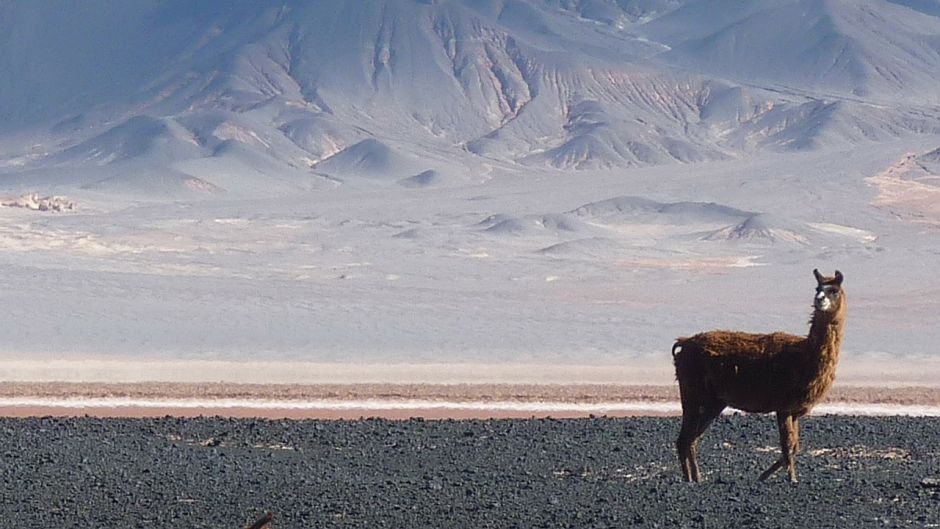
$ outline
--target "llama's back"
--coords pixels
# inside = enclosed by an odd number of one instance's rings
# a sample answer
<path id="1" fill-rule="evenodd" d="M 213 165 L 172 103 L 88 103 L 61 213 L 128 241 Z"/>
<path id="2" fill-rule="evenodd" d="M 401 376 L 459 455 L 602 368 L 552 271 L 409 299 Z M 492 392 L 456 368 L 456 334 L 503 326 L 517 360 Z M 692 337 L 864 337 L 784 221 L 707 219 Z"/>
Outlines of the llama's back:
<path id="1" fill-rule="evenodd" d="M 746 362 L 751 361 L 765 361 L 778 356 L 790 354 L 802 351 L 806 338 L 786 333 L 779 332 L 766 334 L 718 330 L 700 333 L 688 338 L 679 338 L 674 347 L 674 353 L 677 347 L 684 349 L 691 348 L 700 351 L 709 357 L 732 361 Z"/>
<path id="2" fill-rule="evenodd" d="M 784 409 L 797 409 L 805 406 L 807 377 L 801 359 L 805 350 L 806 338 L 785 333 L 760 334 L 725 331 L 710 331 L 690 337 L 678 339 L 673 348 L 677 379 L 683 392 L 699 394 L 701 398 L 717 398 L 732 407 L 752 412 L 766 412 Z"/>

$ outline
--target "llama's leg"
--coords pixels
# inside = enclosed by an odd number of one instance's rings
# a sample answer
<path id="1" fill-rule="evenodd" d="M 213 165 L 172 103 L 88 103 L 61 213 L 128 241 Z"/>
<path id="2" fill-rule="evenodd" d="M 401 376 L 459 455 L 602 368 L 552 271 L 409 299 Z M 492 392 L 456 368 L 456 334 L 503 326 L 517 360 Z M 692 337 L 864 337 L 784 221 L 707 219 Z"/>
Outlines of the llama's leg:
<path id="1" fill-rule="evenodd" d="M 676 444 L 678 457 L 685 481 L 690 482 L 699 480 L 693 473 L 693 463 L 695 459 L 694 448 L 694 434 L 699 418 L 698 410 L 684 407 L 681 426 L 679 435 Z"/>
<path id="2" fill-rule="evenodd" d="M 693 481 L 692 463 L 694 459 L 693 450 L 694 433 L 699 419 L 699 412 L 697 403 L 700 399 L 701 391 L 696 380 L 683 376 L 688 370 L 681 361 L 684 357 L 678 357 L 677 362 L 677 378 L 679 382 L 680 398 L 682 409 L 682 420 L 679 435 L 676 442 L 677 453 L 684 480 L 688 482 Z"/>
<path id="3" fill-rule="evenodd" d="M 791 418 L 791 427 L 788 433 L 788 437 L 790 449 L 790 456 L 788 464 L 788 474 L 791 482 L 798 482 L 796 470 L 796 457 L 800 447 L 799 444 L 799 421 L 800 415 L 793 415 Z"/>
<path id="4" fill-rule="evenodd" d="M 794 416 L 786 413 L 778 412 L 777 417 L 779 435 L 781 450 L 781 457 L 769 468 L 760 476 L 760 480 L 765 480 L 781 468 L 786 465 L 790 479 L 793 483 L 797 481 L 795 469 L 795 457 L 798 446 L 798 424 Z"/>
<path id="5" fill-rule="evenodd" d="M 723 402 L 715 400 L 710 401 L 696 406 L 684 406 L 682 424 L 677 442 L 677 449 L 685 480 L 691 482 L 701 482 L 700 470 L 697 461 L 699 439 L 704 432 L 725 407 Z"/>

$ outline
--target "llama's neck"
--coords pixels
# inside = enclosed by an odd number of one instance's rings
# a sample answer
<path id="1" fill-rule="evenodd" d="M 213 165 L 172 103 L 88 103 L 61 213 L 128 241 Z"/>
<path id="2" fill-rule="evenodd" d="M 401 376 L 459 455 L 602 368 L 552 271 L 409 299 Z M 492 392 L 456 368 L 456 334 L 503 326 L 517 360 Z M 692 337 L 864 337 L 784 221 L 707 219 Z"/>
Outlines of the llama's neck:
<path id="1" fill-rule="evenodd" d="M 833 362 L 837 361 L 844 333 L 844 310 L 840 310 L 834 313 L 828 313 L 816 310 L 813 314 L 810 324 L 810 330 L 808 338 L 808 346 L 824 363 L 827 359 Z"/>
<path id="2" fill-rule="evenodd" d="M 812 372 L 806 374 L 810 377 L 808 401 L 816 402 L 826 393 L 833 383 L 835 376 L 835 371 L 839 356 L 844 333 L 845 309 L 844 305 L 834 313 L 828 313 L 815 310 L 810 323 L 810 332 L 807 340 L 808 352 L 816 368 Z"/>

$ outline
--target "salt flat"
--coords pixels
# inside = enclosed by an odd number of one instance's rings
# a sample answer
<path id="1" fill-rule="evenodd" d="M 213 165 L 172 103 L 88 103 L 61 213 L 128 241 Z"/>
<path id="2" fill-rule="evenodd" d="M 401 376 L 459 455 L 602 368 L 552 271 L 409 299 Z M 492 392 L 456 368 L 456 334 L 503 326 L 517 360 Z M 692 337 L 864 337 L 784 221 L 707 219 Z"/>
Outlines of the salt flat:
<path id="1" fill-rule="evenodd" d="M 844 366 L 879 360 L 903 370 L 903 358 L 933 356 L 938 280 L 929 264 L 940 243 L 933 225 L 896 218 L 892 209 L 872 206 L 879 190 L 866 181 L 913 146 L 908 142 L 835 153 L 814 153 L 776 158 L 590 174 L 555 174 L 529 175 L 524 182 L 505 174 L 480 183 L 442 189 L 338 189 L 275 199 L 142 204 L 75 195 L 83 207 L 74 213 L 46 214 L 10 208 L 0 209 L 3 277 L 0 325 L 6 337 L 2 347 L 7 360 L 145 359 L 272 360 L 347 364 L 496 363 L 602 365 L 649 363 L 662 372 L 674 337 L 712 327 L 805 332 L 814 268 L 843 270 L 851 307 Z M 779 226 L 715 240 L 757 212 L 778 220 Z M 794 234 L 781 239 L 775 229 Z"/>
<path id="2" fill-rule="evenodd" d="M 814 268 L 840 268 L 846 276 L 851 309 L 844 365 L 884 355 L 931 356 L 938 281 L 928 263 L 939 247 L 934 227 L 893 217 L 892 210 L 871 206 L 878 190 L 865 180 L 913 146 L 908 142 L 837 153 L 813 153 L 775 158 L 590 174 L 555 174 L 529 175 L 523 182 L 506 174 L 480 183 L 442 189 L 339 189 L 285 198 L 187 203 L 119 204 L 102 198 L 79 200 L 83 207 L 72 214 L 46 214 L 9 208 L 0 209 L 4 268 L 0 325 L 7 337 L 2 346 L 8 359 L 105 357 L 299 361 L 337 363 L 545 363 L 618 365 L 642 358 L 666 364 L 674 337 L 712 327 L 805 332 Z M 758 211 L 781 225 L 737 240 L 708 238 Z M 777 240 L 773 232 L 779 228 L 801 238 Z"/>

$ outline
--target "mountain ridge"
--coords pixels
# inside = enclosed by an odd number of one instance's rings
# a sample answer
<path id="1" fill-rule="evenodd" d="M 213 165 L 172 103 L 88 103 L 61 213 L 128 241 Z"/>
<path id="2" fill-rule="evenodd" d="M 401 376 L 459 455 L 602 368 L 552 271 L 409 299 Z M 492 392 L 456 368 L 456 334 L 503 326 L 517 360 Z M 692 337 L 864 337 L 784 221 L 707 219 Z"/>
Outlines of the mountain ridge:
<path id="1" fill-rule="evenodd" d="M 194 178 L 230 194 L 253 192 L 254 187 L 215 178 L 213 171 L 289 175 L 302 188 L 324 181 L 386 183 L 430 171 L 449 177 L 427 180 L 426 185 L 478 178 L 481 166 L 494 163 L 546 170 L 607 170 L 638 166 L 735 159 L 766 151 L 792 151 L 851 145 L 940 131 L 940 102 L 928 88 L 940 79 L 940 38 L 940 19 L 915 2 L 875 2 L 861 6 L 849 2 L 757 1 L 738 11 L 711 8 L 702 0 L 620 2 L 509 0 L 340 2 L 270 2 L 201 6 L 175 1 L 135 3 L 107 13 L 103 2 L 58 8 L 4 2 L 0 66 L 10 74 L 0 87 L 0 176 L 37 171 L 63 187 L 82 184 L 69 175 L 74 168 L 121 163 L 130 171 L 136 164 Z M 398 162 L 374 165 L 367 172 L 388 172 L 387 178 L 373 178 L 338 160 L 361 159 L 363 142 L 396 153 Z M 24 152 L 21 144 L 3 138 L 26 135 L 43 148 Z M 82 41 L 82 28 L 89 24 L 101 34 Z M 127 124 L 163 123 L 129 129 Z"/>

